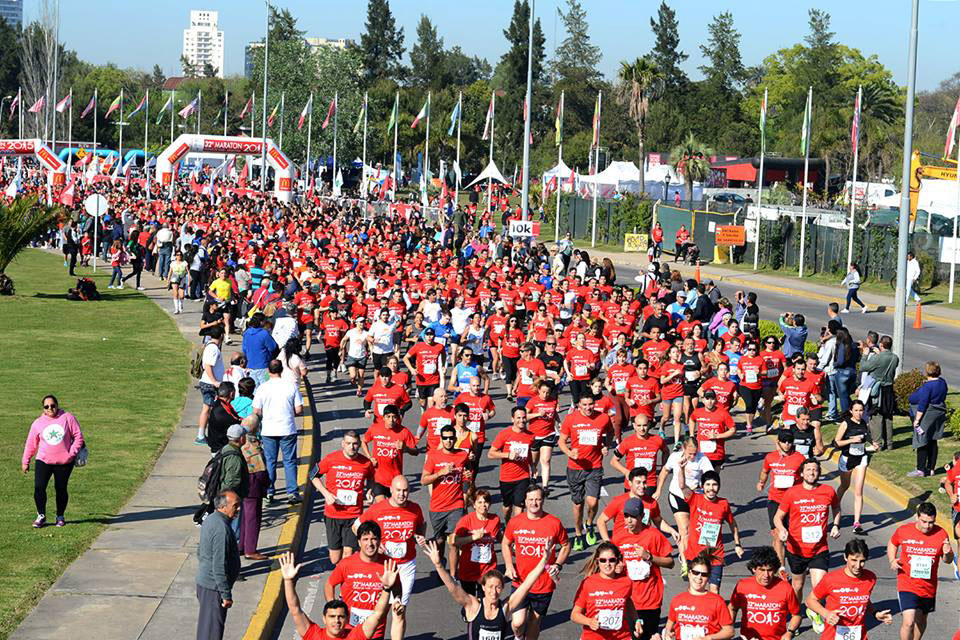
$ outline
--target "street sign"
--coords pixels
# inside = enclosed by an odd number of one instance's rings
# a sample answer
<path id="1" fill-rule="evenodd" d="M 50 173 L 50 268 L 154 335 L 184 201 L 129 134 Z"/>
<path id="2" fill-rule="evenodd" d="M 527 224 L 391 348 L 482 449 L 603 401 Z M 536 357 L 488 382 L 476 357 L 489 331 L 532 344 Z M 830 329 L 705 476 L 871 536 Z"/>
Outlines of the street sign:
<path id="1" fill-rule="evenodd" d="M 744 246 L 746 242 L 745 226 L 740 225 L 717 225 L 715 232 L 715 240 L 717 245 L 722 246 Z"/>
<path id="2" fill-rule="evenodd" d="M 75 155 L 78 159 L 82 159 L 83 158 L 87 155 L 84 149 L 78 149 L 80 150 L 76 151 Z"/>
<path id="3" fill-rule="evenodd" d="M 509 220 L 508 234 L 513 237 L 536 237 L 539 233 L 539 223 L 529 220 Z"/>
<path id="4" fill-rule="evenodd" d="M 108 211 L 108 202 L 106 198 L 99 194 L 93 194 L 84 199 L 84 209 L 92 216 L 99 218 Z"/>

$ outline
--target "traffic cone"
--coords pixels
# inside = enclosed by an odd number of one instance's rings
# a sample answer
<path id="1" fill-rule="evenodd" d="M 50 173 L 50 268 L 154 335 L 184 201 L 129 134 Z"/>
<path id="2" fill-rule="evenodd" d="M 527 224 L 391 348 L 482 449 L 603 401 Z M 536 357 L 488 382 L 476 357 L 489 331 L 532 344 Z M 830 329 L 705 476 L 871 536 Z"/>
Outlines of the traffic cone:
<path id="1" fill-rule="evenodd" d="M 915 321 L 913 327 L 915 329 L 923 329 L 922 322 L 922 315 L 921 308 L 922 306 L 920 302 L 917 302 L 916 309 L 916 314 Z"/>
<path id="2" fill-rule="evenodd" d="M 699 285 L 701 281 L 701 268 L 698 260 L 696 265 L 695 276 L 696 281 Z"/>

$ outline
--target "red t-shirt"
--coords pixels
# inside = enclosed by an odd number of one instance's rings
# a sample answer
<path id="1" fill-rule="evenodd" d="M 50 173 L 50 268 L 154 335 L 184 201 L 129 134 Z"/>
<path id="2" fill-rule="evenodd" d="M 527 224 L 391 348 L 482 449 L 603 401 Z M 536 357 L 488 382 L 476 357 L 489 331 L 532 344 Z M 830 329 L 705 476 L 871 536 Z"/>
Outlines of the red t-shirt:
<path id="1" fill-rule="evenodd" d="M 357 553 L 343 557 L 330 574 L 327 583 L 334 587 L 340 585 L 340 597 L 348 606 L 348 615 L 347 628 L 358 627 L 373 611 L 382 591 L 382 584 L 380 578 L 384 571 L 382 559 L 372 562 L 366 562 L 361 559 L 361 554 Z M 386 616 L 382 616 L 373 637 L 383 637 L 386 631 Z"/>
<path id="2" fill-rule="evenodd" d="M 400 564 L 413 560 L 416 554 L 415 532 L 423 530 L 425 523 L 420 506 L 410 500 L 400 507 L 394 507 L 388 499 L 373 504 L 359 517 L 360 522 L 375 521 L 380 526 L 382 534 L 381 540 L 387 556 L 395 560 Z"/>
<path id="3" fill-rule="evenodd" d="M 822 483 L 810 490 L 799 484 L 787 490 L 783 495 L 781 501 L 781 509 L 787 514 L 789 535 L 786 545 L 788 552 L 806 558 L 810 558 L 819 553 L 828 551 L 827 534 L 830 508 L 839 509 L 839 500 L 833 488 Z"/>
<path id="4" fill-rule="evenodd" d="M 898 527 L 890 541 L 899 547 L 899 559 L 901 568 L 897 572 L 897 591 L 908 592 L 924 598 L 935 598 L 938 582 L 938 569 L 943 553 L 943 542 L 948 540 L 947 531 L 935 524 L 930 534 L 923 534 L 917 528 L 915 523 L 909 523 Z"/>
<path id="5" fill-rule="evenodd" d="M 317 463 L 316 474 L 325 476 L 324 484 L 328 490 L 337 495 L 337 502 L 325 504 L 324 513 L 326 517 L 340 519 L 355 519 L 362 513 L 364 491 L 367 481 L 374 477 L 374 468 L 370 460 L 359 454 L 350 460 L 340 450 L 327 455 Z"/>
<path id="6" fill-rule="evenodd" d="M 408 352 L 409 357 L 416 359 L 416 384 L 422 386 L 436 385 L 440 384 L 439 363 L 440 355 L 444 352 L 444 346 L 436 342 L 429 344 L 422 342 L 417 342 Z"/>
<path id="7" fill-rule="evenodd" d="M 684 396 L 683 385 L 684 375 L 683 377 L 684 365 L 681 363 L 675 363 L 667 361 L 659 368 L 658 373 L 662 387 L 661 394 L 663 400 L 669 400 Z M 664 377 L 669 375 L 680 371 L 680 375 L 675 376 L 668 382 L 663 382 Z"/>
<path id="8" fill-rule="evenodd" d="M 501 459 L 499 478 L 500 482 L 515 482 L 530 478 L 530 466 L 532 458 L 532 445 L 535 435 L 529 431 L 516 432 L 511 426 L 500 431 L 495 438 L 491 446 L 492 448 L 505 453 L 514 453 L 518 454 L 518 459 Z"/>
<path id="9" fill-rule="evenodd" d="M 732 381 L 728 379 L 723 381 L 716 377 L 711 377 L 702 384 L 700 388 L 704 392 L 711 390 L 715 392 L 717 400 L 717 406 L 729 411 L 732 406 L 732 397 L 736 389 L 736 384 Z"/>
<path id="10" fill-rule="evenodd" d="M 649 367 L 649 375 L 658 377 L 661 363 L 661 359 L 671 346 L 669 342 L 661 339 L 656 341 L 650 340 L 643 343 L 641 348 L 644 358 L 648 363 Z"/>
<path id="11" fill-rule="evenodd" d="M 766 369 L 766 364 L 763 358 L 759 356 L 750 357 L 747 356 L 739 358 L 738 367 L 740 374 L 740 384 L 744 387 L 753 390 L 757 390 L 761 389 L 763 375 Z"/>
<path id="12" fill-rule="evenodd" d="M 688 590 L 675 595 L 669 604 L 668 619 L 674 622 L 674 633 L 676 638 L 697 637 L 717 633 L 725 626 L 733 623 L 726 603 L 722 597 L 709 591 L 701 595 L 692 595 Z"/>
<path id="13" fill-rule="evenodd" d="M 768 499 L 773 502 L 780 503 L 785 492 L 792 487 L 801 483 L 800 470 L 807 457 L 795 451 L 785 456 L 778 451 L 773 451 L 764 456 L 763 469 L 769 473 L 769 479 Z"/>
<path id="14" fill-rule="evenodd" d="M 745 640 L 779 640 L 786 631 L 791 616 L 799 614 L 800 606 L 792 586 L 787 582 L 775 576 L 767 587 L 761 586 L 753 576 L 740 579 L 730 597 L 730 603 L 734 610 L 741 610 L 740 635 Z"/>
<path id="15" fill-rule="evenodd" d="M 623 458 L 623 465 L 630 470 L 642 466 L 648 469 L 646 481 L 647 486 L 655 487 L 657 482 L 658 466 L 657 462 L 658 454 L 665 444 L 661 436 L 649 434 L 644 438 L 635 433 L 622 440 L 616 449 L 616 454 Z M 625 487 L 629 489 L 629 479 L 625 478 Z"/>
<path id="16" fill-rule="evenodd" d="M 326 628 L 312 622 L 306 633 L 301 640 L 367 640 L 361 625 L 350 629 L 344 627 L 340 636 L 332 636 L 326 633 Z"/>
<path id="17" fill-rule="evenodd" d="M 630 364 L 621 365 L 615 364 L 607 368 L 607 379 L 610 380 L 615 395 L 624 396 L 627 392 L 629 379 L 635 375 L 636 371 L 635 367 Z"/>
<path id="18" fill-rule="evenodd" d="M 453 411 L 451 407 L 447 407 L 443 409 L 435 407 L 430 407 L 423 412 L 419 424 L 426 434 L 428 450 L 430 451 L 439 449 L 441 444 L 440 439 L 440 432 L 443 427 L 448 425 L 452 426 L 454 422 Z"/>
<path id="19" fill-rule="evenodd" d="M 643 401 L 648 401 L 654 399 L 660 392 L 660 385 L 658 380 L 651 376 L 641 379 L 637 376 L 633 376 L 628 382 L 627 396 L 629 400 L 633 401 L 635 404 L 629 407 L 631 418 L 639 414 L 643 414 L 652 419 L 654 415 L 655 403 L 642 405 L 636 403 Z"/>
<path id="20" fill-rule="evenodd" d="M 454 399 L 453 406 L 462 403 L 466 404 L 469 408 L 469 413 L 467 427 L 478 435 L 478 442 L 485 443 L 485 428 L 486 420 L 484 416 L 486 412 L 494 409 L 494 404 L 491 397 L 486 394 L 474 395 L 469 392 L 462 392 Z"/>
<path id="21" fill-rule="evenodd" d="M 340 318 L 332 319 L 328 316 L 322 323 L 324 340 L 324 347 L 330 349 L 339 348 L 342 339 L 348 328 L 346 322 Z"/>
<path id="22" fill-rule="evenodd" d="M 583 626 L 580 638 L 584 640 L 630 640 L 632 633 L 626 613 L 628 601 L 631 597 L 633 584 L 627 576 L 607 578 L 597 573 L 584 578 L 577 590 L 574 600 L 574 606 L 580 607 L 584 616 L 598 619 L 599 627 L 595 632 L 588 626 Z"/>
<path id="23" fill-rule="evenodd" d="M 371 454 L 377 462 L 374 479 L 377 483 L 389 487 L 394 477 L 403 474 L 403 447 L 412 448 L 416 448 L 416 440 L 414 436 L 409 430 L 402 426 L 396 429 L 388 429 L 384 423 L 375 423 L 366 430 L 362 438 L 367 444 Z M 402 447 L 398 448 L 398 442 Z"/>
<path id="24" fill-rule="evenodd" d="M 960 465 L 955 465 L 946 473 L 946 481 L 950 484 L 955 496 L 960 488 Z M 960 502 L 954 502 L 953 507 L 954 511 L 960 511 Z"/>
<path id="25" fill-rule="evenodd" d="M 455 529 L 455 536 L 460 537 L 470 535 L 473 530 L 484 529 L 484 536 L 478 540 L 469 543 L 459 549 L 458 578 L 463 581 L 478 582 L 486 572 L 497 567 L 496 542 L 499 538 L 501 530 L 500 516 L 490 513 L 487 520 L 481 521 L 475 512 L 470 512 L 462 517 L 457 523 Z"/>
<path id="26" fill-rule="evenodd" d="M 724 548 L 721 532 L 723 522 L 730 524 L 734 521 L 728 500 L 719 496 L 715 502 L 708 499 L 701 493 L 693 493 L 688 501 L 690 512 L 690 525 L 684 557 L 689 561 L 696 557 L 703 549 L 713 548 L 712 565 L 722 565 L 724 561 Z"/>
<path id="27" fill-rule="evenodd" d="M 534 358 L 527 360 L 520 359 L 517 363 L 517 377 L 518 381 L 516 395 L 518 397 L 523 397 L 532 398 L 536 393 L 533 384 L 539 378 L 546 377 L 546 370 L 541 360 Z"/>
<path id="28" fill-rule="evenodd" d="M 712 462 L 722 462 L 725 457 L 725 439 L 714 439 L 717 435 L 734 427 L 733 419 L 725 409 L 716 408 L 712 411 L 708 411 L 705 407 L 698 407 L 691 415 L 690 422 L 695 425 L 699 450 Z"/>
<path id="29" fill-rule="evenodd" d="M 670 542 L 655 526 L 645 526 L 636 534 L 624 528 L 614 532 L 612 541 L 620 550 L 623 555 L 627 576 L 631 581 L 633 586 L 631 596 L 634 605 L 637 610 L 661 609 L 664 593 L 664 585 L 660 567 L 653 563 L 639 560 L 641 547 L 653 556 L 662 557 L 670 556 L 672 549 Z"/>
<path id="30" fill-rule="evenodd" d="M 549 397 L 544 401 L 538 397 L 534 397 L 527 403 L 526 407 L 528 414 L 535 413 L 540 413 L 544 415 L 531 419 L 528 423 L 528 428 L 534 436 L 542 438 L 552 435 L 555 431 L 558 399 Z"/>
<path id="31" fill-rule="evenodd" d="M 807 377 L 800 380 L 793 378 L 786 378 L 779 384 L 779 389 L 784 398 L 781 419 L 786 422 L 794 422 L 797 410 L 802 407 L 811 408 L 813 404 L 810 397 L 818 392 L 818 387 L 816 382 Z"/>
<path id="32" fill-rule="evenodd" d="M 846 574 L 845 569 L 839 569 L 826 574 L 813 590 L 814 597 L 819 600 L 825 600 L 825 606 L 828 610 L 837 612 L 840 617 L 838 627 L 860 627 L 860 640 L 868 640 L 865 619 L 872 591 L 877 581 L 876 574 L 864 568 L 859 578 L 854 578 Z M 827 624 L 820 640 L 835 640 L 837 636 L 837 627 Z"/>
<path id="33" fill-rule="evenodd" d="M 578 470 L 589 470 L 602 468 L 602 450 L 607 436 L 612 430 L 610 419 L 606 413 L 596 412 L 591 416 L 584 416 L 578 408 L 565 418 L 559 429 L 560 437 L 570 437 L 570 448 L 577 448 L 578 459 L 568 458 L 568 468 Z"/>
<path id="34" fill-rule="evenodd" d="M 620 532 L 627 530 L 623 516 L 623 507 L 627 501 L 631 496 L 628 491 L 615 497 L 609 502 L 602 512 L 607 518 L 613 522 L 613 535 L 615 537 Z M 651 498 L 643 495 L 640 499 L 644 507 L 643 520 L 644 524 L 652 523 L 660 520 L 661 515 L 658 503 Z"/>
<path id="35" fill-rule="evenodd" d="M 433 483 L 433 488 L 430 498 L 430 512 L 443 512 L 464 508 L 463 474 L 470 453 L 459 448 L 451 453 L 441 448 L 428 451 L 423 470 L 427 473 L 432 474 L 448 467 L 454 470 Z"/>
<path id="36" fill-rule="evenodd" d="M 764 381 L 775 384 L 780 377 L 786 366 L 786 359 L 781 350 L 768 351 L 764 350 L 759 353 L 758 356 L 764 359 L 765 364 Z"/>
<path id="37" fill-rule="evenodd" d="M 597 357 L 595 353 L 587 349 L 582 349 L 572 348 L 566 354 L 565 358 L 572 376 L 571 380 L 586 381 L 591 378 L 591 371 L 597 361 Z"/>
<path id="38" fill-rule="evenodd" d="M 503 538 L 503 544 L 513 544 L 513 556 L 518 577 L 528 575 L 538 564 L 544 547 L 548 547 L 549 556 L 548 564 L 554 561 L 556 557 L 555 545 L 565 545 L 569 539 L 565 528 L 558 517 L 545 513 L 538 519 L 531 519 L 525 511 L 509 520 Z M 531 588 L 530 593 L 544 594 L 553 592 L 556 586 L 554 580 L 545 570 Z M 519 580 L 514 583 L 520 584 Z"/>
<path id="39" fill-rule="evenodd" d="M 383 409 L 390 405 L 392 405 L 399 409 L 411 400 L 405 389 L 401 386 L 394 384 L 389 388 L 379 383 L 372 385 L 365 395 L 365 401 L 370 402 L 374 415 L 375 422 L 382 422 Z"/>
<path id="40" fill-rule="evenodd" d="M 525 338 L 523 332 L 518 329 L 512 329 L 506 328 L 500 334 L 500 348 L 504 357 L 513 358 L 518 358 L 520 354 L 519 349 Z"/>

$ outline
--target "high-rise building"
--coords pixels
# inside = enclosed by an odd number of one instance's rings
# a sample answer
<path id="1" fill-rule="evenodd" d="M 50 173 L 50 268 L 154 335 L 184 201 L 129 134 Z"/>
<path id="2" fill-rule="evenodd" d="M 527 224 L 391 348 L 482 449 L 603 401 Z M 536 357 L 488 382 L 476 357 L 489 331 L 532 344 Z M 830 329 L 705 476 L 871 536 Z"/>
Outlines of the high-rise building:
<path id="1" fill-rule="evenodd" d="M 197 69 L 200 74 L 207 63 L 215 69 L 217 77 L 224 77 L 224 33 L 218 29 L 218 12 L 206 10 L 190 10 L 190 26 L 183 31 L 183 42 L 182 55 L 184 59 Z"/>
<path id="2" fill-rule="evenodd" d="M 345 38 L 331 39 L 316 37 L 308 37 L 303 39 L 310 48 L 312 53 L 321 48 L 332 48 L 342 50 L 346 49 L 354 44 L 354 40 Z M 255 41 L 247 44 L 245 48 L 244 67 L 244 72 L 247 79 L 252 78 L 254 69 L 254 52 L 260 49 L 264 46 L 262 41 Z"/>
<path id="3" fill-rule="evenodd" d="M 23 15 L 23 0 L 0 0 L 0 15 L 10 26 L 19 31 L 22 27 Z"/>

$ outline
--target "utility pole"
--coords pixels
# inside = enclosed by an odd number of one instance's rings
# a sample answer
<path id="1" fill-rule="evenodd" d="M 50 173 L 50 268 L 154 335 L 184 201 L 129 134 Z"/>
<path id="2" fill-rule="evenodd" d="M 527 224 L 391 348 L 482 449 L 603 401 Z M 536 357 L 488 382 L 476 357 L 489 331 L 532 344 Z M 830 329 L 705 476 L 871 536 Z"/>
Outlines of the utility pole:
<path id="1" fill-rule="evenodd" d="M 532 107 L 532 66 L 533 52 L 534 14 L 535 0 L 530 0 L 528 27 L 528 58 L 527 79 L 525 99 L 524 137 L 523 144 L 523 175 L 521 201 L 521 220 L 529 220 L 529 194 L 530 168 L 529 163 L 530 157 L 530 136 Z"/>
<path id="2" fill-rule="evenodd" d="M 266 109 L 267 105 L 268 71 L 269 38 L 270 2 L 268 0 L 265 3 L 266 7 L 265 22 L 265 38 L 263 72 L 262 107 L 262 123 L 261 121 L 262 130 L 261 165 L 260 188 L 261 193 L 265 193 L 266 181 L 266 142 L 267 126 L 266 122 L 267 116 Z"/>

